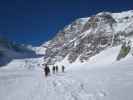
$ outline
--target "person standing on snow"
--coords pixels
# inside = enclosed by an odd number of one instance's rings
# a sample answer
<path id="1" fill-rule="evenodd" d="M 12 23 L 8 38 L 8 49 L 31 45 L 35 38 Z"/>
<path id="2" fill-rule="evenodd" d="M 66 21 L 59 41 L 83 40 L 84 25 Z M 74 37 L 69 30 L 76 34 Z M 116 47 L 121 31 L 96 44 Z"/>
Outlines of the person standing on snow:
<path id="1" fill-rule="evenodd" d="M 53 73 L 54 75 L 55 73 L 56 67 L 54 65 L 52 69 Z"/>
<path id="2" fill-rule="evenodd" d="M 62 67 L 62 72 L 66 71 L 65 70 L 64 64 Z"/>
<path id="3" fill-rule="evenodd" d="M 57 73 L 58 71 L 58 66 L 55 67 L 56 71 Z"/>
<path id="4" fill-rule="evenodd" d="M 50 69 L 46 63 L 44 70 L 46 78 L 50 73 Z"/>

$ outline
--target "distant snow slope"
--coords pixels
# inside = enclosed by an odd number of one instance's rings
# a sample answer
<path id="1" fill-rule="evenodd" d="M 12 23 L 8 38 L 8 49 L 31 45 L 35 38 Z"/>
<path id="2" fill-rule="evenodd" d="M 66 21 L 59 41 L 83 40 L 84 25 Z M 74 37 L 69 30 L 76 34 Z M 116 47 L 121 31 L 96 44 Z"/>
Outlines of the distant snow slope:
<path id="1" fill-rule="evenodd" d="M 40 68 L 36 68 L 37 64 L 38 63 L 31 59 L 31 63 L 35 62 L 34 63 L 32 67 L 32 70 L 31 68 L 23 67 L 23 68 L 18 66 L 24 66 L 23 62 L 27 59 L 23 60 L 16 60 L 8 64 L 8 66 L 0 69 L 0 96 L 1 100 L 133 100 L 133 94 L 132 96 L 133 90 L 133 63 L 132 61 L 133 57 L 129 56 L 121 61 L 117 62 L 114 59 L 118 52 L 120 47 L 113 47 L 115 48 L 111 48 L 107 49 L 96 56 L 94 56 L 91 64 L 88 63 L 80 65 L 75 63 L 76 67 L 72 69 L 72 66 L 68 69 L 66 69 L 65 73 L 61 73 L 61 72 L 54 74 L 56 75 L 51 74 L 48 78 L 44 77 L 44 74 L 42 69 Z M 25 65 L 30 66 L 29 62 Z M 96 61 L 97 64 L 95 64 L 95 59 Z M 117 53 L 112 53 L 115 51 Z M 95 66 L 96 67 L 91 67 L 91 66 Z M 105 62 L 106 64 L 102 63 Z"/>
<path id="2" fill-rule="evenodd" d="M 89 69 L 96 67 L 98 67 L 99 65 L 99 67 L 111 64 L 114 62 L 116 62 L 116 59 L 120 51 L 121 46 L 118 46 L 114 47 L 108 48 L 96 55 L 92 57 L 86 62 L 81 63 L 78 58 L 73 64 L 72 62 L 72 64 L 68 62 L 67 57 L 63 60 L 60 62 L 56 62 L 55 65 L 57 65 L 61 67 L 63 65 L 67 66 L 68 70 L 70 67 L 71 71 L 73 69 L 81 68 L 82 69 L 84 67 L 91 68 Z M 131 55 L 130 53 L 129 55 Z"/>

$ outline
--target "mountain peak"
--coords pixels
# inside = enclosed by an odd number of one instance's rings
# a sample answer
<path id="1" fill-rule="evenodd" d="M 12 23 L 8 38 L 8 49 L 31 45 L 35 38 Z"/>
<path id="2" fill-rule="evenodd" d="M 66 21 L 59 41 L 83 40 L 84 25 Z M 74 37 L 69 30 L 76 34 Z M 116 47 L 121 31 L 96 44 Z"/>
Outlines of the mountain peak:
<path id="1" fill-rule="evenodd" d="M 131 11 L 127 11 L 119 13 L 102 12 L 92 16 L 84 18 L 80 18 L 68 25 L 62 30 L 57 33 L 57 36 L 56 36 L 51 40 L 45 44 L 44 44 L 46 49 L 45 50 L 45 58 L 44 58 L 47 63 L 55 63 L 55 62 L 63 60 L 66 56 L 70 63 L 71 63 L 77 60 L 78 58 L 81 62 L 89 60 L 89 58 L 99 53 L 110 46 L 114 46 L 119 45 L 122 43 L 123 39 L 133 35 L 133 10 L 129 10 Z"/>

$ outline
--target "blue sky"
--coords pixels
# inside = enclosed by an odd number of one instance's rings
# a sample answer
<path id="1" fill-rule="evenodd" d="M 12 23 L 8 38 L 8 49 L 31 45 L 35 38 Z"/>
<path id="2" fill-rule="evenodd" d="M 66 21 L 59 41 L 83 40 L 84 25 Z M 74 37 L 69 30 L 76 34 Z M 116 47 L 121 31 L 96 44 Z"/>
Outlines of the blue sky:
<path id="1" fill-rule="evenodd" d="M 1 35 L 19 43 L 38 45 L 54 37 L 58 31 L 64 27 L 66 25 L 70 23 L 74 20 L 81 17 L 86 17 L 97 13 L 103 11 L 107 11 L 116 12 L 129 10 L 133 9 L 133 0 L 0 0 L 0 35 Z"/>

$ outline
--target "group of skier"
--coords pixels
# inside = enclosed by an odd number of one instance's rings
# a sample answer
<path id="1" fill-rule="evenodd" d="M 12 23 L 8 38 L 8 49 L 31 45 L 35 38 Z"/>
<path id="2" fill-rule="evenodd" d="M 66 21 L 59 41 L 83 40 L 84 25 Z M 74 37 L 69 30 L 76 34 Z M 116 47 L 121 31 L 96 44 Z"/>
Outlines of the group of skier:
<path id="1" fill-rule="evenodd" d="M 48 65 L 46 63 L 45 65 L 43 64 L 45 67 L 44 68 L 45 76 L 47 77 L 50 73 L 50 69 Z M 52 73 L 54 74 L 58 72 L 59 70 L 58 66 L 56 65 L 57 66 L 53 66 L 52 69 Z M 63 64 L 62 66 L 62 72 L 66 71 L 65 70 L 65 68 Z"/>

